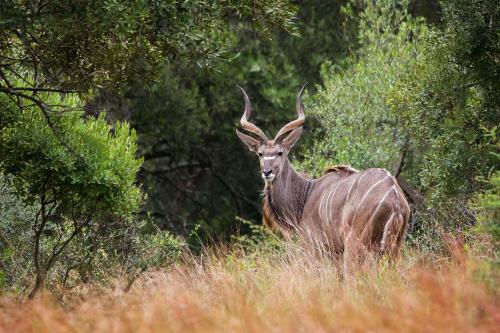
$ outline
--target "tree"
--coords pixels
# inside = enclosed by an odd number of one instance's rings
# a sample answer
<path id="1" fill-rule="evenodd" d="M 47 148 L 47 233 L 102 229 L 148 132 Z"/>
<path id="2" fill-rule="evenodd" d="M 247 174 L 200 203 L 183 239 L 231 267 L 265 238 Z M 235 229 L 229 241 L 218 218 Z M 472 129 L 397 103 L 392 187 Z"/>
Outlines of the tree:
<path id="1" fill-rule="evenodd" d="M 38 94 L 38 98 L 43 101 L 41 106 L 28 102 L 28 98 L 17 101 L 4 94 L 0 94 L 0 123 L 2 129 L 0 139 L 0 162 L 3 172 L 18 196 L 28 203 L 37 203 L 38 209 L 32 223 L 33 259 L 36 270 L 36 283 L 28 297 L 32 298 L 44 284 L 47 272 L 51 269 L 61 254 L 74 239 L 84 233 L 91 232 L 111 218 L 130 219 L 141 203 L 141 192 L 135 183 L 135 176 L 143 160 L 135 158 L 136 149 L 135 134 L 126 123 L 117 123 L 111 131 L 103 116 L 96 119 L 82 119 L 82 111 L 71 111 L 67 108 L 78 108 L 81 103 L 75 95 L 61 96 L 57 93 L 47 92 Z M 54 241 L 46 248 L 42 248 L 42 239 L 49 236 Z M 51 106 L 51 111 L 44 114 L 42 111 L 46 104 Z M 20 80 L 12 80 L 18 87 L 22 87 Z"/>
<path id="2" fill-rule="evenodd" d="M 227 28 L 230 21 L 238 19 L 251 21 L 257 29 L 265 33 L 271 26 L 277 25 L 290 30 L 294 8 L 285 1 L 240 1 L 234 4 L 230 2 L 182 1 L 155 1 L 137 0 L 124 2 L 115 0 L 81 1 L 24 1 L 8 0 L 0 4 L 0 68 L 2 72 L 1 81 L 3 88 L 16 89 L 6 81 L 6 74 L 14 75 L 19 74 L 20 67 L 34 72 L 35 84 L 22 86 L 24 91 L 37 91 L 49 89 L 86 91 L 104 85 L 110 85 L 120 88 L 125 82 L 144 77 L 153 79 L 158 68 L 166 61 L 181 59 L 191 64 L 210 65 L 214 60 L 223 58 L 232 42 Z"/>

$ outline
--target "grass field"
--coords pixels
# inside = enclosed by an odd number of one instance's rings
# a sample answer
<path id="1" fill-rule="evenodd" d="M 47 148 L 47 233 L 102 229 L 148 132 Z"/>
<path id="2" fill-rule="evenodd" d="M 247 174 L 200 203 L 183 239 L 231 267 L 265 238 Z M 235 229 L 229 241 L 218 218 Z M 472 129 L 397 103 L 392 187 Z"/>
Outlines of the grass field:
<path id="1" fill-rule="evenodd" d="M 105 288 L 83 287 L 58 292 L 55 296 L 46 293 L 32 302 L 6 296 L 0 300 L 0 332 L 252 332 L 498 332 L 500 325 L 500 306 L 494 274 L 485 267 L 482 260 L 467 254 L 461 245 L 455 244 L 446 256 L 432 256 L 406 250 L 400 263 L 395 267 L 382 262 L 373 269 L 349 278 L 342 278 L 338 268 L 342 266 L 333 260 L 312 256 L 300 246 L 289 246 L 284 249 L 246 251 L 242 250 L 228 250 L 206 251 L 204 256 L 187 256 L 182 263 L 166 271 L 152 272 L 140 278 L 126 294 L 118 286 Z M 480 278 L 486 272 L 487 278 Z"/>

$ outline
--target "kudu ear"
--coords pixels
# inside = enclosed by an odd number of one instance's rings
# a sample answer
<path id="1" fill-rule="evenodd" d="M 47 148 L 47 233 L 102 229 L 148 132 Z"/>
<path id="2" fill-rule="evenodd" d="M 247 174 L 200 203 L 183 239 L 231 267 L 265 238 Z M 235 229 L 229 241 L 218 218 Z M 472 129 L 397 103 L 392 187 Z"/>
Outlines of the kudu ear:
<path id="1" fill-rule="evenodd" d="M 236 129 L 236 132 L 241 141 L 242 141 L 246 144 L 250 151 L 257 153 L 260 145 L 261 143 L 261 141 L 252 137 L 241 132 Z"/>
<path id="2" fill-rule="evenodd" d="M 301 126 L 291 131 L 291 133 L 284 138 L 282 142 L 282 145 L 286 148 L 284 149 L 290 150 L 298 140 L 300 137 L 303 131 L 303 126 Z"/>

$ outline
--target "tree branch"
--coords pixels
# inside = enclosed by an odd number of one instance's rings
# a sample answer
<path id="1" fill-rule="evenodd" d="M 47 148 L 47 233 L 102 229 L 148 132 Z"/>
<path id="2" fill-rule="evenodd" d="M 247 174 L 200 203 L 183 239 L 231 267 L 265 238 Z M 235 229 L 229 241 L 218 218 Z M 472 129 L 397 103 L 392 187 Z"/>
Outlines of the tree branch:
<path id="1" fill-rule="evenodd" d="M 41 92 L 48 92 L 67 93 L 82 93 L 86 91 L 84 90 L 74 90 L 68 89 L 48 88 L 38 88 L 18 87 L 10 87 L 10 89 L 21 91 Z"/>

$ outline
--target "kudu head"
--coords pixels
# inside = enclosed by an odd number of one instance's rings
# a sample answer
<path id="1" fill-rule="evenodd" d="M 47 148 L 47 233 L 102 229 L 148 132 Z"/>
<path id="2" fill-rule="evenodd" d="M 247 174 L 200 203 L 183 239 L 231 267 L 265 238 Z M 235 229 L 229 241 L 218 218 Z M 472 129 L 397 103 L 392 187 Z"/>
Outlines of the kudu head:
<path id="1" fill-rule="evenodd" d="M 271 183 L 279 175 L 282 170 L 290 150 L 302 134 L 303 126 L 305 119 L 301 98 L 306 85 L 304 85 L 298 94 L 296 102 L 297 119 L 290 122 L 280 129 L 273 140 L 269 140 L 262 130 L 255 125 L 248 121 L 251 114 L 251 104 L 248 96 L 244 90 L 238 86 L 243 94 L 245 102 L 245 107 L 243 115 L 241 118 L 240 123 L 243 129 L 253 135 L 248 135 L 236 130 L 237 135 L 247 146 L 250 150 L 258 155 L 260 161 L 262 176 L 266 183 Z"/>

